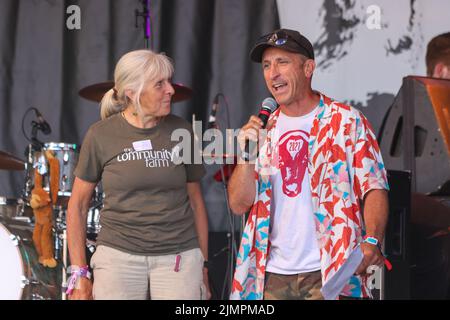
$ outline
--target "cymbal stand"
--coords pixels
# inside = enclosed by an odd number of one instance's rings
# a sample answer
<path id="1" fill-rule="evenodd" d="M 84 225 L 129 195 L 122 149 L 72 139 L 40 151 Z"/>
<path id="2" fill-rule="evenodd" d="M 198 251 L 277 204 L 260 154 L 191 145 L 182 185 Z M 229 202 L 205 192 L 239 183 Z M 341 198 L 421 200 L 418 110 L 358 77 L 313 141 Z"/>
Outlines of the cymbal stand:
<path id="1" fill-rule="evenodd" d="M 67 251 L 68 245 L 67 245 L 66 218 L 66 209 L 63 205 L 59 205 L 54 208 L 54 213 L 56 217 L 54 227 L 54 234 L 55 236 L 54 241 L 55 255 L 55 259 L 61 261 L 61 299 L 66 301 L 67 297 L 65 291 L 67 284 L 67 278 L 68 256 Z"/>
<path id="2" fill-rule="evenodd" d="M 135 27 L 138 28 L 138 18 L 141 17 L 144 19 L 143 25 L 144 33 L 144 38 L 145 48 L 147 49 L 151 49 L 151 19 L 150 10 L 151 6 L 150 5 L 150 0 L 138 0 L 142 3 L 143 7 L 143 11 L 141 13 L 137 8 L 135 11 Z"/>
<path id="3" fill-rule="evenodd" d="M 227 210 L 227 214 L 229 222 L 230 230 L 227 234 L 228 262 L 224 279 L 224 283 L 222 291 L 221 299 L 225 301 L 225 297 L 228 297 L 231 292 L 233 280 L 233 272 L 235 263 L 235 259 L 237 255 L 235 233 L 235 229 L 234 216 L 229 205 L 227 183 L 224 172 L 223 166 L 221 166 L 222 185 L 224 190 L 225 200 Z"/>
<path id="4" fill-rule="evenodd" d="M 32 187 L 33 157 L 33 148 L 31 143 L 27 146 L 26 150 L 27 160 L 25 167 L 26 173 L 24 191 L 23 189 L 22 196 L 23 200 L 29 199 L 31 194 Z"/>
<path id="5" fill-rule="evenodd" d="M 224 192 L 227 215 L 229 222 L 229 226 L 230 230 L 227 234 L 227 248 L 224 248 L 217 253 L 217 255 L 225 251 L 229 252 L 228 253 L 228 258 L 226 271 L 224 279 L 224 283 L 222 289 L 221 299 L 224 300 L 228 297 L 231 292 L 233 280 L 234 272 L 235 260 L 237 256 L 236 242 L 235 223 L 235 217 L 231 210 L 229 203 L 228 194 L 228 185 L 225 174 L 224 169 L 224 165 L 221 164 L 220 173 L 221 171 L 221 180 Z M 226 111 L 227 117 L 227 127 L 231 127 L 228 106 L 225 95 L 221 93 L 216 94 L 217 102 L 217 106 L 219 106 L 219 97 L 222 96 L 225 102 Z M 214 118 L 214 128 L 219 130 L 220 126 L 218 125 L 216 120 Z"/>
<path id="6" fill-rule="evenodd" d="M 67 300 L 66 290 L 67 286 L 67 278 L 68 258 L 68 252 L 67 247 L 68 249 L 67 238 L 67 232 L 65 228 L 60 236 L 62 243 L 62 273 L 61 295 L 61 300 Z"/>
<path id="7" fill-rule="evenodd" d="M 40 124 L 35 121 L 30 122 L 32 126 L 31 139 L 31 143 L 26 147 L 25 153 L 27 160 L 25 167 L 26 173 L 25 180 L 25 184 L 21 197 L 23 201 L 23 205 L 20 207 L 19 216 L 24 216 L 25 210 L 25 206 L 29 204 L 29 200 L 31 197 L 31 193 L 33 186 L 33 170 L 34 156 L 36 152 L 40 152 L 44 145 L 37 137 L 38 130 L 42 129 L 41 128 Z"/>

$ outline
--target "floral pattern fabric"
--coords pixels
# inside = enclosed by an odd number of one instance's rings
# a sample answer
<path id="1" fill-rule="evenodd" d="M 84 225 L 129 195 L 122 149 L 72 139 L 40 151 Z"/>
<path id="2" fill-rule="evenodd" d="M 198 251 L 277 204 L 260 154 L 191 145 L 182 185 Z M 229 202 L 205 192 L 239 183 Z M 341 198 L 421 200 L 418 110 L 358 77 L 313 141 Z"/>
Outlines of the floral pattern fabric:
<path id="1" fill-rule="evenodd" d="M 321 95 L 320 101 L 310 134 L 308 149 L 308 169 L 318 244 L 320 249 L 322 284 L 332 277 L 344 263 L 354 248 L 362 241 L 364 226 L 360 202 L 368 191 L 375 189 L 389 189 L 386 173 L 377 141 L 369 123 L 362 113 L 351 107 Z M 269 232 L 271 200 L 271 188 L 270 177 L 276 161 L 273 157 L 273 133 L 280 110 L 276 110 L 271 116 L 272 125 L 262 146 L 255 166 L 256 194 L 242 237 L 232 286 L 231 299 L 244 299 L 259 300 L 263 298 L 265 270 L 269 247 Z M 354 275 L 343 289 L 342 295 L 356 297 L 369 297 L 370 293 L 363 278 Z"/>

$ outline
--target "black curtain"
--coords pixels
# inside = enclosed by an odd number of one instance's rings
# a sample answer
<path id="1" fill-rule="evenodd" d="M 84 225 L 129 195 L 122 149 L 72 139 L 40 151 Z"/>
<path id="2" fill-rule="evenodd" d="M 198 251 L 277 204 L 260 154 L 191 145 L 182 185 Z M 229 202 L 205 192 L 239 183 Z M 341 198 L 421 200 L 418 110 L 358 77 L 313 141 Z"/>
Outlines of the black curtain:
<path id="1" fill-rule="evenodd" d="M 89 126 L 100 119 L 98 105 L 79 96 L 78 90 L 92 84 L 111 80 L 115 63 L 126 52 L 145 47 L 142 20 L 138 20 L 138 28 L 135 27 L 135 10 L 142 11 L 142 0 L 81 0 L 77 1 L 59 0 L 36 1 L 28 0 L 1 0 L 0 5 L 0 123 L 1 127 L 0 149 L 25 160 L 24 152 L 28 143 L 21 131 L 22 118 L 29 107 L 38 108 L 51 126 L 53 132 L 49 135 L 39 134 L 38 138 L 44 142 L 60 142 L 80 144 Z M 260 65 L 250 62 L 248 55 L 252 45 L 259 36 L 279 27 L 276 0 L 151 0 L 152 29 L 151 48 L 156 51 L 163 51 L 174 60 L 175 66 L 174 82 L 181 83 L 193 89 L 194 95 L 190 100 L 173 104 L 172 112 L 190 121 L 194 112 L 197 120 L 205 120 L 208 116 L 213 97 L 219 92 L 225 94 L 231 116 L 229 128 L 237 128 L 243 125 L 251 114 L 256 113 L 262 100 L 268 95 L 262 76 Z M 207 168 L 208 174 L 202 182 L 206 202 L 210 216 L 210 229 L 216 232 L 226 228 L 226 211 L 222 185 L 212 179 L 212 175 L 221 167 L 212 165 Z M 24 186 L 25 172 L 0 170 L 0 196 L 19 197 Z M 69 30 L 66 24 L 72 13 L 65 12 L 70 5 L 78 5 L 81 13 L 81 29 Z M 225 112 L 225 104 L 223 99 L 218 111 L 219 125 L 223 128 L 228 127 Z M 30 123 L 34 118 L 34 113 L 29 113 L 24 120 L 26 133 L 30 135 Z"/>

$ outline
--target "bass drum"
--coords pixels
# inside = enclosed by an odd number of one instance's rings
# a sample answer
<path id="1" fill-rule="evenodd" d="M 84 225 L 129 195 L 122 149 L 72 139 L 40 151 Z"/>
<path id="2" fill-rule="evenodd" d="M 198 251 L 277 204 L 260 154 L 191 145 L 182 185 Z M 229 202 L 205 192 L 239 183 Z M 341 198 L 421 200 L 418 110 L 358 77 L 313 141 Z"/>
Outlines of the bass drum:
<path id="1" fill-rule="evenodd" d="M 42 266 L 38 261 L 38 256 L 32 240 L 33 226 L 28 223 L 20 221 L 9 220 L 0 217 L 0 244 L 2 260 L 0 264 L 0 300 L 54 300 L 61 299 L 61 267 L 60 263 L 56 268 L 47 268 Z"/>

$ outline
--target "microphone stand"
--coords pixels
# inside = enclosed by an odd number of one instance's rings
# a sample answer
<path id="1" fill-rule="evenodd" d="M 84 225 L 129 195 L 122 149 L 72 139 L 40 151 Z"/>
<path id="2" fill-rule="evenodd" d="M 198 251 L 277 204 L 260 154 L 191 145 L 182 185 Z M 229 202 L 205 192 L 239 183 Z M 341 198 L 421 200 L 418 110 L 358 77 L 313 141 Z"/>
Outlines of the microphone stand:
<path id="1" fill-rule="evenodd" d="M 40 124 L 35 121 L 30 122 L 32 126 L 31 139 L 31 143 L 26 147 L 25 154 L 27 158 L 26 167 L 25 187 L 22 193 L 22 199 L 24 203 L 20 211 L 20 215 L 24 217 L 25 205 L 29 204 L 29 200 L 31 197 L 31 193 L 33 181 L 33 163 L 34 161 L 33 156 L 36 152 L 40 152 L 44 145 L 37 137 L 38 130 L 42 129 Z"/>
<path id="2" fill-rule="evenodd" d="M 224 192 L 225 197 L 225 201 L 230 230 L 227 234 L 227 247 L 220 250 L 214 257 L 225 251 L 228 251 L 227 266 L 223 284 L 221 296 L 221 300 L 225 300 L 225 297 L 229 295 L 231 292 L 233 280 L 235 261 L 237 254 L 235 234 L 235 218 L 232 212 L 229 204 L 228 193 L 228 184 L 225 175 L 224 169 L 224 165 L 222 163 L 220 168 L 221 176 L 221 180 Z M 227 110 L 227 124 L 230 128 L 230 122 L 228 108 Z M 220 128 L 216 121 L 215 129 L 220 129 Z M 226 98 L 221 92 L 217 95 Z M 226 165 L 226 159 L 222 158 L 224 160 Z M 229 104 L 226 104 L 227 109 Z"/>
<path id="3" fill-rule="evenodd" d="M 221 171 L 222 183 L 224 191 L 227 214 L 229 220 L 230 232 L 227 233 L 228 258 L 228 263 L 225 276 L 221 299 L 224 300 L 226 291 L 226 288 L 228 288 L 228 297 L 231 292 L 233 280 L 233 273 L 235 262 L 235 258 L 237 255 L 235 233 L 235 229 L 234 218 L 233 214 L 229 205 L 228 192 L 227 183 L 224 172 L 224 167 L 222 164 L 220 171 Z"/>
<path id="4" fill-rule="evenodd" d="M 143 24 L 144 34 L 144 40 L 145 48 L 147 49 L 151 49 L 151 45 L 150 41 L 151 37 L 151 25 L 150 4 L 150 0 L 138 0 L 142 3 L 143 7 L 143 11 L 141 13 L 137 8 L 135 11 L 135 25 L 137 29 L 138 27 L 138 20 L 141 16 L 144 20 Z"/>
<path id="5" fill-rule="evenodd" d="M 41 141 L 37 139 L 37 134 L 38 130 L 41 130 L 42 132 L 42 125 L 36 122 L 37 121 L 32 121 L 32 132 L 31 136 L 32 146 L 33 151 L 41 151 L 44 145 Z"/>

